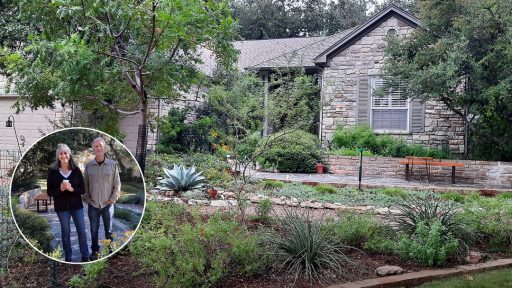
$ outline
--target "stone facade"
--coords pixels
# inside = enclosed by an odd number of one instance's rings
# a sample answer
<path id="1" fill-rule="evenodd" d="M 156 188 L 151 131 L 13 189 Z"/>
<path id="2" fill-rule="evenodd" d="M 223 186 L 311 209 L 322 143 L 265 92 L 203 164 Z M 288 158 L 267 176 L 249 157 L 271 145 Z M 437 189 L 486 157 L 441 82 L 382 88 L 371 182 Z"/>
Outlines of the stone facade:
<path id="1" fill-rule="evenodd" d="M 325 147 L 332 141 L 334 131 L 338 125 L 347 126 L 354 126 L 357 122 L 357 106 L 358 84 L 361 77 L 381 77 L 381 70 L 384 64 L 387 32 L 391 29 L 397 30 L 397 37 L 408 37 L 415 29 L 396 17 L 391 16 L 375 28 L 329 60 L 328 66 L 324 68 L 322 75 L 322 107 L 321 138 Z M 395 135 L 405 140 L 409 143 L 413 143 L 440 148 L 448 146 L 453 153 L 462 153 L 464 148 L 462 120 L 458 116 L 451 112 L 441 103 L 427 102 L 425 106 L 425 132 L 405 132 Z"/>
<path id="2" fill-rule="evenodd" d="M 489 185 L 496 185 L 512 187 L 512 163 L 504 162 L 478 161 L 470 160 L 449 160 L 465 164 L 464 167 L 456 167 L 456 182 Z M 364 157 L 363 159 L 363 175 L 366 177 L 376 176 L 381 177 L 405 177 L 405 166 L 397 163 L 405 158 L 379 157 Z M 358 176 L 359 157 L 347 156 L 329 156 L 324 159 L 325 164 L 329 165 L 329 173 L 340 174 L 347 176 Z M 430 172 L 432 180 L 449 182 L 451 179 L 451 167 L 438 167 L 432 166 Z M 426 179 L 426 174 L 425 167 L 418 165 L 414 167 L 415 177 Z"/>

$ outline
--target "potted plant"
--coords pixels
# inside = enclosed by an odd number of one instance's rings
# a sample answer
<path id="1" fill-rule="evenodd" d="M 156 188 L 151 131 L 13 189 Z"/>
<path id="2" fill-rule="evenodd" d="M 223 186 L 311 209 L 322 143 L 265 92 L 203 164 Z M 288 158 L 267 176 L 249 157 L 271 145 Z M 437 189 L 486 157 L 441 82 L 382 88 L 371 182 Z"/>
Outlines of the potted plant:
<path id="1" fill-rule="evenodd" d="M 208 190 L 208 194 L 209 198 L 214 199 L 216 198 L 218 194 L 218 190 L 214 187 L 210 187 Z"/>
<path id="2" fill-rule="evenodd" d="M 324 172 L 324 165 L 321 163 L 316 163 L 315 167 L 317 175 L 318 174 L 323 174 Z"/>

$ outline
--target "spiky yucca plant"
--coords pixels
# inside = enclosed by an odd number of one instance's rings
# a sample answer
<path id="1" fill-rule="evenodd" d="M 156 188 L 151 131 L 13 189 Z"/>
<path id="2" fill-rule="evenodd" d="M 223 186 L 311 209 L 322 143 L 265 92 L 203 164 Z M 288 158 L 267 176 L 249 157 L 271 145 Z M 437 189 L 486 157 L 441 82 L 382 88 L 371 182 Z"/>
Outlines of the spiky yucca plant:
<path id="1" fill-rule="evenodd" d="M 195 165 L 187 169 L 184 165 L 176 165 L 175 163 L 172 170 L 165 168 L 163 168 L 165 175 L 163 179 L 159 181 L 160 185 L 156 187 L 160 190 L 173 190 L 177 192 L 190 190 L 202 187 L 203 183 L 202 182 L 206 177 L 201 176 L 202 172 L 195 172 Z"/>

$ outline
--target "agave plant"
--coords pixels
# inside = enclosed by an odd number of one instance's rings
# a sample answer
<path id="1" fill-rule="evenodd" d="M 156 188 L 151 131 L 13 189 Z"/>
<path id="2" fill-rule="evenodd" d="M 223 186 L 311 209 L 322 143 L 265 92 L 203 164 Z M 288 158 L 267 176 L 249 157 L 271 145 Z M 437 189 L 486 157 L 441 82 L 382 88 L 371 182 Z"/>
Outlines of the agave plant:
<path id="1" fill-rule="evenodd" d="M 200 175 L 202 172 L 195 172 L 195 165 L 187 169 L 184 165 L 178 165 L 174 164 L 173 170 L 166 169 L 168 168 L 163 168 L 165 176 L 161 181 L 160 179 L 160 185 L 156 187 L 161 190 L 185 191 L 202 187 L 203 183 L 201 182 L 206 178 Z"/>

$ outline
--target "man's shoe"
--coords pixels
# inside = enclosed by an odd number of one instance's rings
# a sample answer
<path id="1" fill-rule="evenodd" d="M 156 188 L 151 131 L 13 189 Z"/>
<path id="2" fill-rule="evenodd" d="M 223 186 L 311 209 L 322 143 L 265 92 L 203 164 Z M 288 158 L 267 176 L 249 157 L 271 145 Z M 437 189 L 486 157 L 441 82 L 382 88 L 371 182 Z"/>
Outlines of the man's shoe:
<path id="1" fill-rule="evenodd" d="M 90 258 L 88 257 L 82 257 L 81 260 L 81 262 L 89 262 L 90 260 Z"/>
<path id="2" fill-rule="evenodd" d="M 90 261 L 94 261 L 98 259 L 98 257 L 99 253 L 97 252 L 93 252 L 89 258 Z"/>

